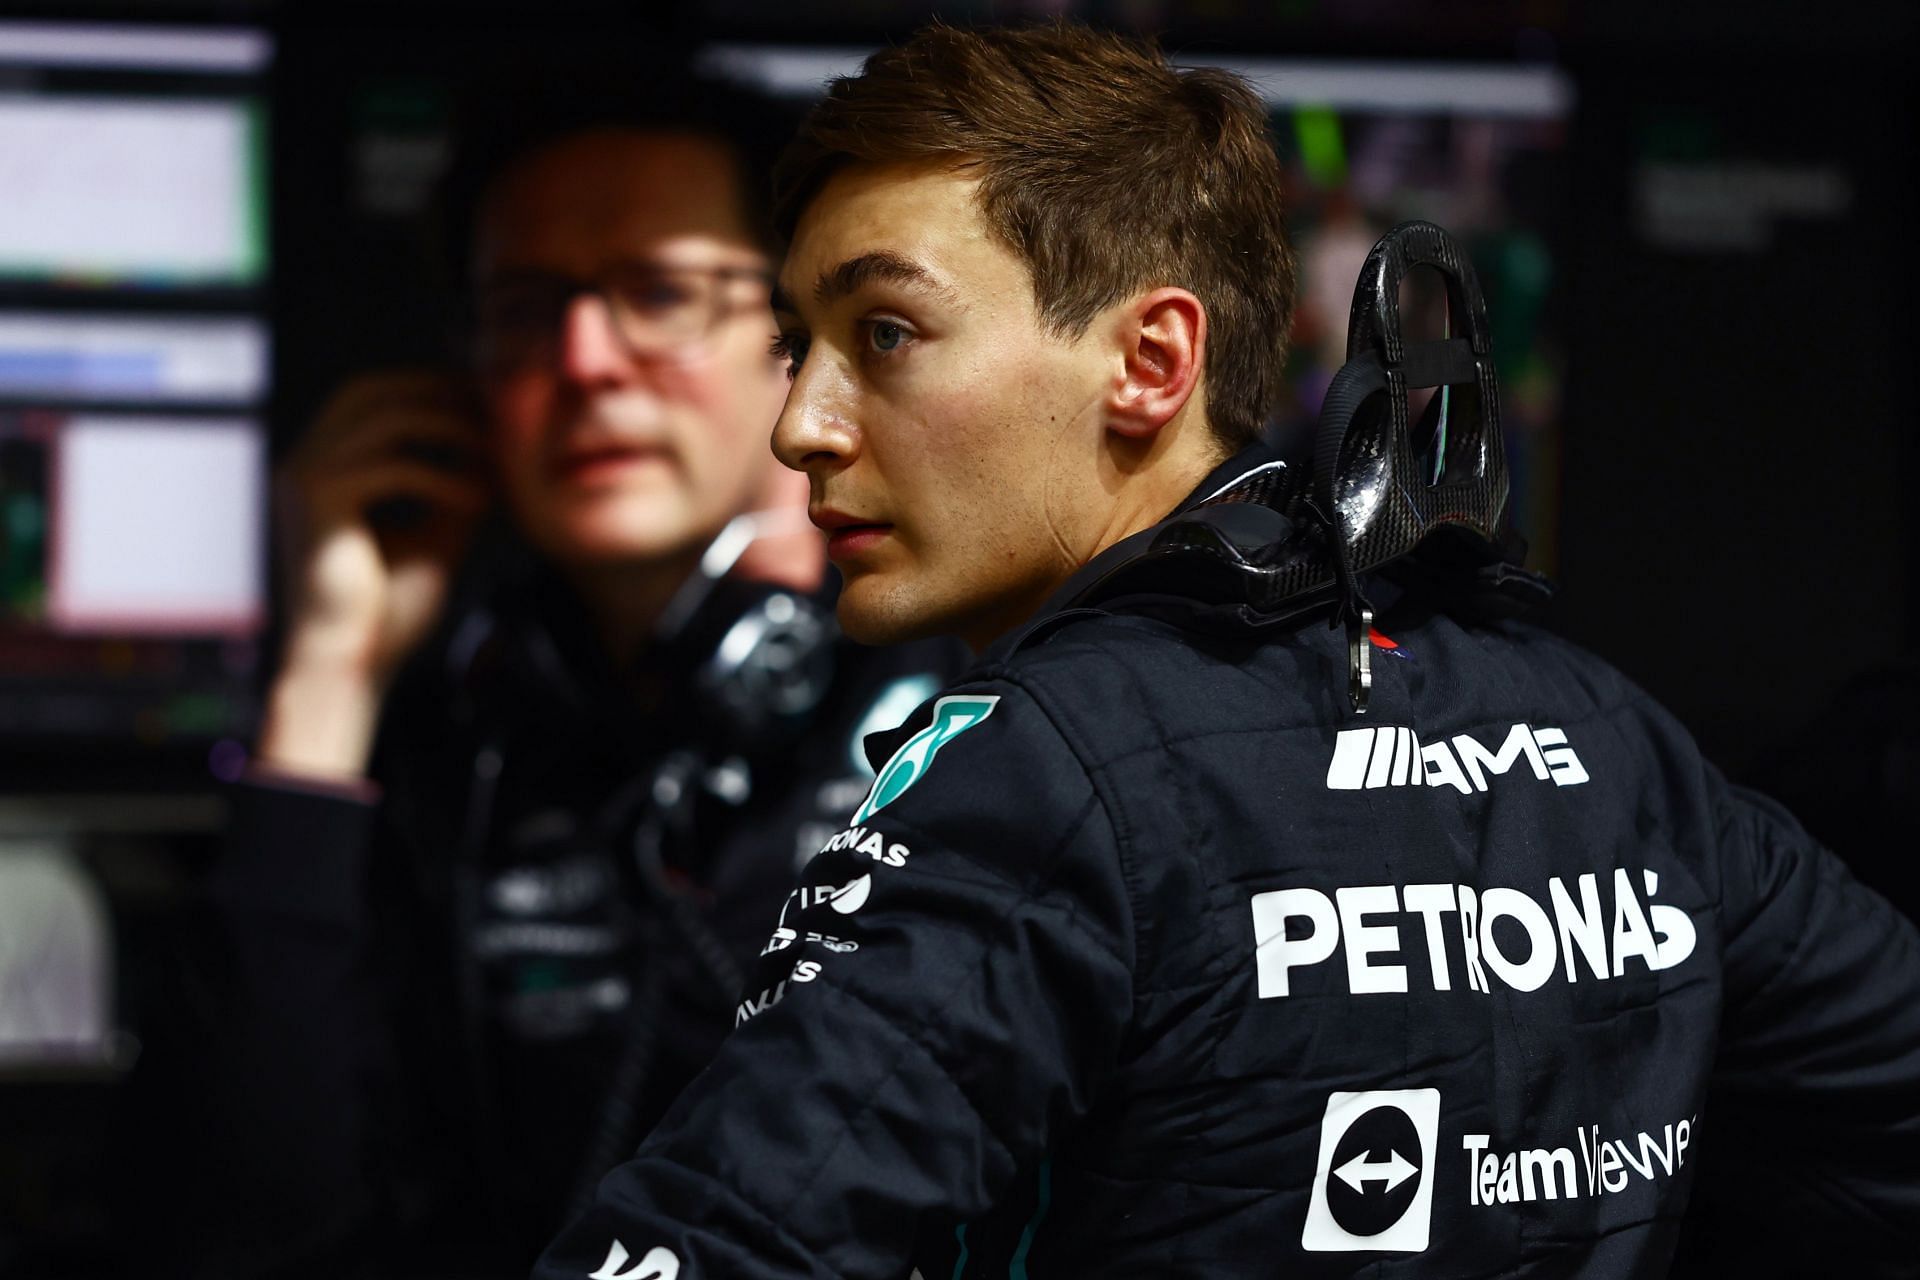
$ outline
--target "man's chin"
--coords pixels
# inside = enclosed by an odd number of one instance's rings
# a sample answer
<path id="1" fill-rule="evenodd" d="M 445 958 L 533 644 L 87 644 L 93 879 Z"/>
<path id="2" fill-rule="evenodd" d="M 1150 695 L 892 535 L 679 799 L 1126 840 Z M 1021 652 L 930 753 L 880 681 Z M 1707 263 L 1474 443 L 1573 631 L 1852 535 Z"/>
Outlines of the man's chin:
<path id="1" fill-rule="evenodd" d="M 883 610 L 866 610 L 853 605 L 842 595 L 836 611 L 842 633 L 858 643 L 873 646 L 890 645 L 923 638 L 940 633 L 940 628 L 924 620 Z"/>
<path id="2" fill-rule="evenodd" d="M 838 597 L 837 615 L 842 633 L 860 644 L 879 646 L 937 637 L 958 639 L 980 653 L 1024 615 L 993 609 L 991 600 L 927 598 L 894 582 L 883 582 L 878 575 L 863 575 L 846 584 Z"/>
<path id="3" fill-rule="evenodd" d="M 545 535 L 533 538 L 537 547 L 554 563 L 582 568 L 632 568 L 650 565 L 675 565 L 698 553 L 711 537 L 703 532 L 564 529 L 543 531 Z"/>
<path id="4" fill-rule="evenodd" d="M 894 644 L 948 633 L 938 610 L 918 606 L 897 589 L 890 589 L 873 575 L 862 575 L 846 583 L 838 597 L 836 612 L 842 634 L 859 643 L 874 646 Z"/>

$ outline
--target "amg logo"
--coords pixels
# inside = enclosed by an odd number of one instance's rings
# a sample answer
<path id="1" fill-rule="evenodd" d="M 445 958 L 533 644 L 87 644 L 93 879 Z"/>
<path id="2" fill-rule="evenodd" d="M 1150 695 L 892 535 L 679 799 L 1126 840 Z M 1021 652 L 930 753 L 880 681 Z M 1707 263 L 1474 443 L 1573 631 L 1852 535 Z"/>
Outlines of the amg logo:
<path id="1" fill-rule="evenodd" d="M 1339 731 L 1325 783 L 1329 789 L 1347 790 L 1447 784 L 1463 794 L 1488 790 L 1487 776 L 1505 774 L 1524 758 L 1537 780 L 1552 780 L 1557 787 L 1586 783 L 1590 777 L 1560 728 L 1535 728 L 1523 723 L 1513 725 L 1497 751 L 1490 751 L 1468 733 L 1430 744 L 1422 744 L 1410 728 L 1392 725 Z"/>

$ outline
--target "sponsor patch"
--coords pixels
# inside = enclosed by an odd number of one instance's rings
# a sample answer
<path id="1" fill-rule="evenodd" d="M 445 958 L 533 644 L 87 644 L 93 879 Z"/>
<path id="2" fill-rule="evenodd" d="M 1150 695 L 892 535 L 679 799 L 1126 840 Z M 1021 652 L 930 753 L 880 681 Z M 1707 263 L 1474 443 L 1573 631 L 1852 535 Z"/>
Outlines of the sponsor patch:
<path id="1" fill-rule="evenodd" d="M 1440 1103 L 1438 1089 L 1332 1092 L 1322 1121 L 1314 1182 L 1301 1244 L 1309 1252 L 1379 1251 L 1418 1252 L 1428 1248 Z"/>
<path id="2" fill-rule="evenodd" d="M 931 767 L 938 752 L 951 740 L 988 719 L 1000 698 L 995 695 L 952 695 L 938 699 L 934 706 L 932 723 L 908 739 L 880 770 L 868 795 L 851 819 L 854 824 L 862 824 L 920 780 Z"/>
<path id="3" fill-rule="evenodd" d="M 793 986 L 811 983 L 819 977 L 823 966 L 821 962 L 812 960 L 800 960 L 795 965 L 789 976 L 745 999 L 737 1006 L 734 1025 L 739 1026 L 774 1007 L 784 1000 Z"/>
<path id="4" fill-rule="evenodd" d="M 1264 999 L 1290 996 L 1295 971 L 1327 962 L 1340 953 L 1350 994 L 1407 994 L 1421 975 L 1428 991 L 1450 991 L 1459 983 L 1474 992 L 1491 993 L 1492 979 L 1516 991 L 1531 992 L 1560 976 L 1568 983 L 1617 979 L 1633 968 L 1657 971 L 1675 967 L 1692 955 L 1698 938 L 1694 922 L 1683 908 L 1651 901 L 1659 891 L 1659 875 L 1647 868 L 1638 876 L 1645 900 L 1627 869 L 1617 868 L 1611 878 L 1611 904 L 1603 900 L 1598 874 L 1548 878 L 1545 904 L 1531 894 L 1506 886 L 1482 888 L 1448 883 L 1348 886 L 1329 893 L 1307 887 L 1258 892 L 1250 900 L 1259 996 Z M 1425 951 L 1425 966 L 1403 964 L 1408 955 Z"/>
<path id="5" fill-rule="evenodd" d="M 1469 1201 L 1477 1206 L 1612 1195 L 1625 1191 L 1636 1180 L 1655 1182 L 1676 1175 L 1684 1166 L 1697 1126 L 1697 1115 L 1652 1130 L 1615 1138 L 1604 1137 L 1599 1124 L 1576 1129 L 1575 1142 L 1555 1148 L 1513 1150 L 1503 1153 L 1493 1149 L 1491 1134 L 1463 1134 L 1462 1148 L 1468 1157 Z"/>
<path id="6" fill-rule="evenodd" d="M 1462 733 L 1441 741 L 1422 743 L 1412 729 L 1404 726 L 1379 726 L 1338 731 L 1325 783 L 1329 790 L 1353 790 L 1430 785 L 1451 786 L 1462 795 L 1488 791 L 1491 778 L 1505 775 L 1523 762 L 1535 779 L 1562 787 L 1581 785 L 1590 778 L 1562 728 L 1513 724 L 1497 749 L 1489 749 L 1471 735 Z"/>

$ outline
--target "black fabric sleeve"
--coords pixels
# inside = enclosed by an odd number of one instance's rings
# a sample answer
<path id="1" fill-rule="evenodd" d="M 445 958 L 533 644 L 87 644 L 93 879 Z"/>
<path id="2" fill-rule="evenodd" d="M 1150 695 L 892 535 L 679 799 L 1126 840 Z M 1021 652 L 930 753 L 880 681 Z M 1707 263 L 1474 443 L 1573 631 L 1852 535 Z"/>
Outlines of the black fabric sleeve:
<path id="1" fill-rule="evenodd" d="M 231 787 L 229 830 L 206 889 L 212 923 L 210 1005 L 197 1048 L 205 1147 L 199 1154 L 208 1169 L 201 1239 L 192 1248 L 198 1274 L 264 1275 L 319 1262 L 346 1265 L 342 1251 L 378 1211 L 368 1166 L 374 1083 L 390 1050 L 372 971 L 368 869 L 379 819 L 373 799 L 275 781 L 248 780 Z"/>
<path id="2" fill-rule="evenodd" d="M 547 1251 L 536 1276 L 679 1274 L 679 1278 L 866 1277 L 900 1280 L 919 1240 L 952 1239 L 955 1224 L 987 1212 L 1090 1099 L 1118 1052 L 1132 1009 L 1133 916 L 1115 835 L 1104 807 L 1070 747 L 1028 695 L 997 682 L 938 700 L 928 728 L 912 736 L 881 772 L 869 801 L 809 865 L 777 920 L 727 1044 L 634 1157 L 603 1180 L 596 1205 Z"/>
<path id="3" fill-rule="evenodd" d="M 1920 1275 L 1920 934 L 1880 896 L 1858 884 L 1837 859 L 1810 839 L 1785 810 L 1752 793 L 1726 787 L 1718 802 L 1725 973 L 1722 1037 L 1708 1109 L 1714 1145 L 1705 1212 L 1722 1241 L 1736 1241 L 1761 1262 L 1756 1274 Z"/>
<path id="4" fill-rule="evenodd" d="M 215 903 L 238 910 L 353 931 L 363 928 L 367 913 L 367 867 L 380 793 L 378 788 L 312 785 L 255 772 L 229 788 L 229 818 L 221 857 L 209 882 Z"/>

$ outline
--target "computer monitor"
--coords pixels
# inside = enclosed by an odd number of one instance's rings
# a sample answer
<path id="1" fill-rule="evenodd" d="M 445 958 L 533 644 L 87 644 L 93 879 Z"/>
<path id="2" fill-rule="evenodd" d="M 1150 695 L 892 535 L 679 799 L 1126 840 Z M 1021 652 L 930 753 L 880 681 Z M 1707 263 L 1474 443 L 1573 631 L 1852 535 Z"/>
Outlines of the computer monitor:
<path id="1" fill-rule="evenodd" d="M 163 748 L 191 755 L 246 729 L 265 609 L 265 410 L 269 387 L 266 77 L 273 49 L 266 33 L 254 29 L 0 21 L 0 393 L 0 790 L 85 780 L 87 770 Z"/>

